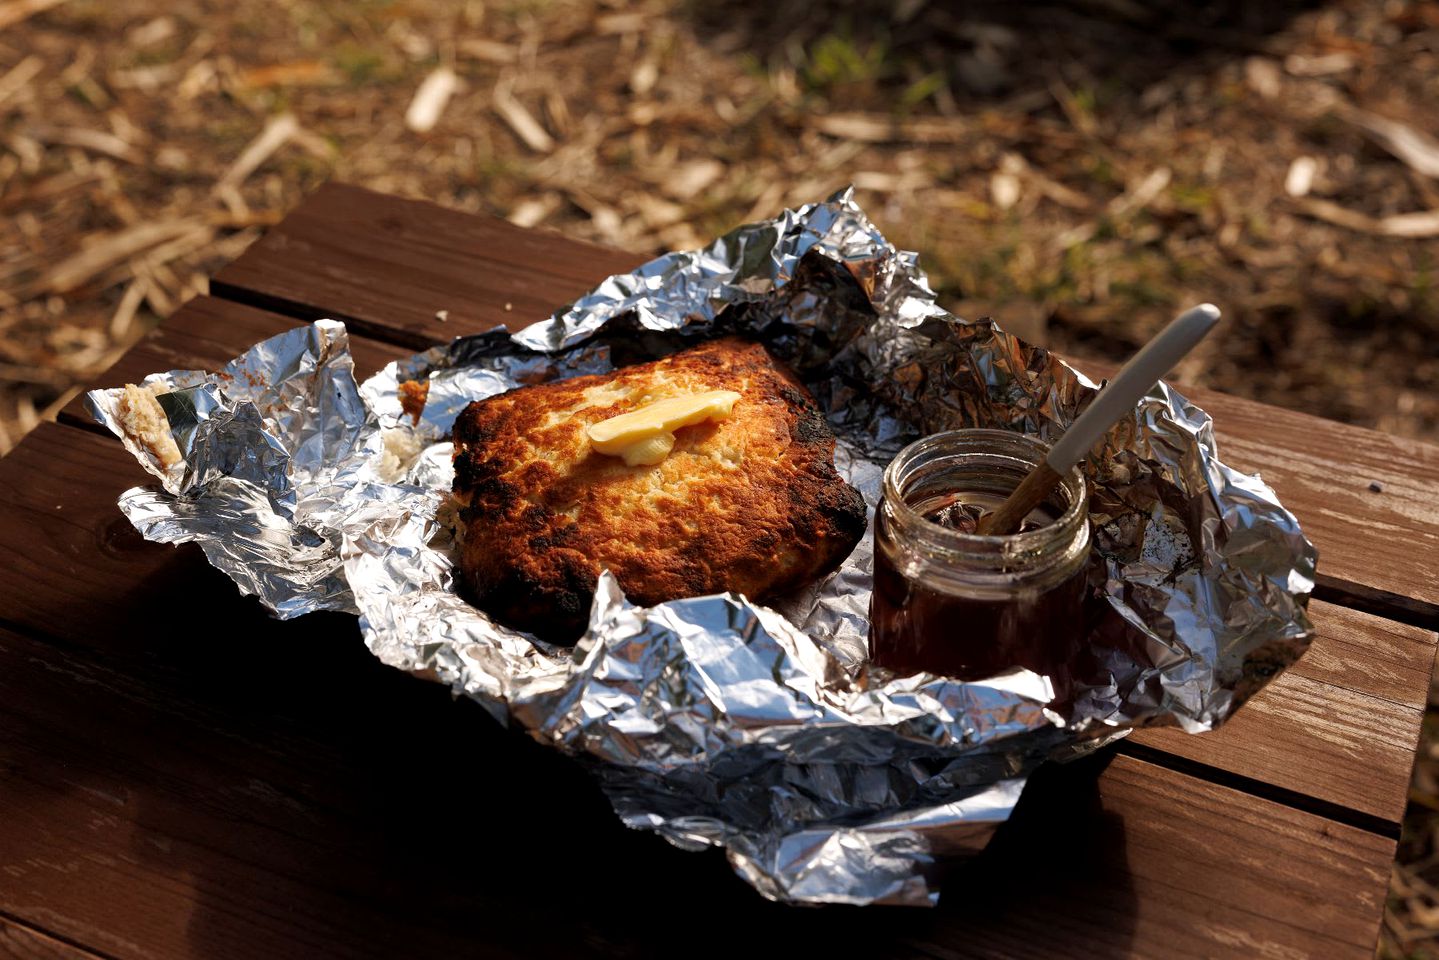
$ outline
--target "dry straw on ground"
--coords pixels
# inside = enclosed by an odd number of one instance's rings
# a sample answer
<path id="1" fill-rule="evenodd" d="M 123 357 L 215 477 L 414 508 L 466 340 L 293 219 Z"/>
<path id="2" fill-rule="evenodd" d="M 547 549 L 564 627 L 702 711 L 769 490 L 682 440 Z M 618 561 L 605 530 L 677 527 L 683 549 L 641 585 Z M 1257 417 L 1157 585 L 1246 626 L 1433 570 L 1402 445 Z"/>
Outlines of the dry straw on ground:
<path id="1" fill-rule="evenodd" d="M 681 0 L 352 0 L 0 0 L 0 452 L 155 322 L 207 287 L 205 279 L 321 181 L 336 178 L 647 252 L 694 245 L 731 226 L 855 183 L 862 203 L 895 241 L 920 251 L 946 302 L 963 315 L 993 314 L 1021 334 L 1073 352 L 1118 356 L 1146 338 L 1181 304 L 1210 299 L 1226 308 L 1227 328 L 1181 371 L 1184 377 L 1264 400 L 1410 435 L 1439 438 L 1439 140 L 1439 3 L 1396 0 L 1280 0 L 1271 4 L 1062 0 L 1049 4 L 775 0 L 767 5 Z M 1394 956 L 1439 943 L 1435 824 L 1424 811 L 1438 759 L 1425 754 L 1388 930 Z"/>

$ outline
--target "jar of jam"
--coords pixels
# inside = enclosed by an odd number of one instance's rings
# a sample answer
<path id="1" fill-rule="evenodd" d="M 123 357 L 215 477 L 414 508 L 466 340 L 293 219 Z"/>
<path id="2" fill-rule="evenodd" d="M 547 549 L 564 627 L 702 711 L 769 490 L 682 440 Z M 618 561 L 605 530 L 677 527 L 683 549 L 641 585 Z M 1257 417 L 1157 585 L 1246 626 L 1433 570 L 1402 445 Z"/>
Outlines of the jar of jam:
<path id="1" fill-rule="evenodd" d="M 876 517 L 870 644 L 871 662 L 901 674 L 925 671 L 966 680 L 983 679 L 1017 666 L 1053 677 L 1058 695 L 1065 695 L 1068 670 L 1083 634 L 1086 569 L 1090 553 L 1086 481 L 1077 467 L 1070 470 L 1046 502 L 1029 514 L 1016 534 L 983 537 L 975 532 L 980 515 L 997 507 L 1048 453 L 1046 444 L 1025 435 L 1001 430 L 973 429 L 934 434 L 904 448 L 884 472 L 882 501 Z"/>

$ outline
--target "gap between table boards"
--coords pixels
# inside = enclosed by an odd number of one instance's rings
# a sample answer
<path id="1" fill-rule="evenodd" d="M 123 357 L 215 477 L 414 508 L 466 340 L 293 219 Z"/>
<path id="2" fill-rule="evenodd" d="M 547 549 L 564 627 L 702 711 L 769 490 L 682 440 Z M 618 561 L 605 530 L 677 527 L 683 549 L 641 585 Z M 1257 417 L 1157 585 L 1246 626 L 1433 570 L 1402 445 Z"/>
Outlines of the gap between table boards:
<path id="1" fill-rule="evenodd" d="M 1397 842 L 1400 836 L 1402 824 L 1331 801 L 1309 795 L 1216 766 L 1177 755 L 1149 745 L 1135 742 L 1127 738 L 1114 745 L 1118 753 L 1179 773 L 1359 829 Z"/>
<path id="2" fill-rule="evenodd" d="M 113 955 L 100 951 L 91 946 L 0 909 L 0 946 L 4 946 L 12 939 L 6 927 L 27 939 L 30 946 L 39 947 L 43 945 L 46 955 L 67 956 L 78 954 L 102 960 L 119 960 Z M 18 946 L 12 942 L 9 946 Z"/>

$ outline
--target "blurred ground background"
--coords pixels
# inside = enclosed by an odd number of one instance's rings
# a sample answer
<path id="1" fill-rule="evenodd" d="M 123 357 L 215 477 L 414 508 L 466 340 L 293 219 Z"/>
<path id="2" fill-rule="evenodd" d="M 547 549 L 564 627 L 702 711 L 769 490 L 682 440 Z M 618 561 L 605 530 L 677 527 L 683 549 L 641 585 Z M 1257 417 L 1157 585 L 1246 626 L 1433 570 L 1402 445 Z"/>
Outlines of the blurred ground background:
<path id="1" fill-rule="evenodd" d="M 0 0 L 0 454 L 182 301 L 318 184 L 331 177 L 648 253 L 697 245 L 741 222 L 824 196 L 847 182 L 892 241 L 918 251 L 945 303 L 962 316 L 993 315 L 1024 337 L 1076 354 L 1121 358 L 1189 301 L 1214 300 L 1226 310 L 1226 329 L 1181 369 L 1181 379 L 1401 434 L 1439 440 L 1439 2 L 1384 0 L 937 2 L 649 0 Z M 1380 954 L 1439 958 L 1439 718 L 1429 718 Z"/>

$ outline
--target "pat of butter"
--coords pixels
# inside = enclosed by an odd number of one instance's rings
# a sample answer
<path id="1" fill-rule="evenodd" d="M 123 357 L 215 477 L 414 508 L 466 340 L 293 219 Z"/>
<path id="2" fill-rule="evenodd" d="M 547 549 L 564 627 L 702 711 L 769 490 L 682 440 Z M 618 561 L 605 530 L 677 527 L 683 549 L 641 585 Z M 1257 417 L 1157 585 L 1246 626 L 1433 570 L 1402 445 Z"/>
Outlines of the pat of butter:
<path id="1" fill-rule="evenodd" d="M 622 457 L 628 466 L 651 465 L 662 462 L 674 447 L 674 430 L 709 420 L 722 420 L 728 418 L 740 394 L 733 391 L 712 391 L 660 400 L 589 426 L 586 431 L 592 448 L 600 453 Z"/>

